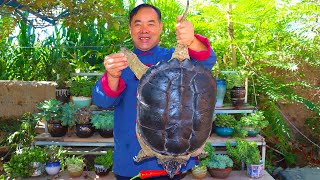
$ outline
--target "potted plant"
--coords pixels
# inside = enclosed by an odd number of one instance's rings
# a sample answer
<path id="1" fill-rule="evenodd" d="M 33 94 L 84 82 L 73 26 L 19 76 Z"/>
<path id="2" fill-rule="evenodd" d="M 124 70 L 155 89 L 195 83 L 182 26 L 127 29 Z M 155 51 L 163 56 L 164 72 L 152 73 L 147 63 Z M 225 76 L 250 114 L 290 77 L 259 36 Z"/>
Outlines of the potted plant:
<path id="1" fill-rule="evenodd" d="M 208 168 L 208 170 L 211 176 L 215 178 L 224 179 L 228 177 L 232 171 L 233 163 L 232 159 L 227 155 L 223 155 L 219 154 L 220 155 L 213 155 L 209 161 L 207 166 Z"/>
<path id="2" fill-rule="evenodd" d="M 73 155 L 72 157 L 68 157 L 65 159 L 65 163 L 67 167 L 67 171 L 69 172 L 69 176 L 72 177 L 80 177 L 82 175 L 84 166 L 85 166 L 84 159 L 84 158 Z"/>
<path id="3" fill-rule="evenodd" d="M 61 107 L 62 103 L 59 101 L 55 99 L 49 99 L 51 100 L 46 100 L 38 104 L 37 107 L 37 108 L 42 111 L 39 114 L 40 117 L 47 122 L 48 126 L 48 130 L 51 136 L 54 137 L 61 137 L 65 135 L 67 131 L 67 127 L 62 125 L 61 123 L 62 113 Z"/>
<path id="4" fill-rule="evenodd" d="M 69 84 L 70 75 L 72 71 L 72 68 L 69 60 L 65 58 L 66 59 L 60 59 L 55 63 L 54 70 L 57 75 L 57 77 L 56 84 L 57 82 L 56 91 L 56 99 L 61 102 L 64 103 L 68 103 L 70 100 L 70 88 L 68 84 Z"/>
<path id="5" fill-rule="evenodd" d="M 45 169 L 47 173 L 47 174 L 51 175 L 55 175 L 56 174 L 60 171 L 61 165 L 62 164 L 64 163 L 64 159 L 66 152 L 66 150 L 63 150 L 62 146 L 59 147 L 55 145 L 51 145 L 46 147 L 47 155 L 47 161 L 45 165 Z"/>
<path id="6" fill-rule="evenodd" d="M 202 155 L 198 156 L 199 164 L 192 168 L 192 175 L 197 179 L 201 179 L 205 177 L 206 177 L 207 173 L 207 166 L 209 161 L 214 154 L 215 153 L 214 148 L 209 141 L 205 145 L 204 149 L 205 155 Z"/>
<path id="7" fill-rule="evenodd" d="M 11 178 L 26 178 L 32 176 L 38 176 L 42 174 L 43 170 L 43 165 L 42 165 L 46 160 L 46 152 L 36 145 L 34 148 L 26 147 L 16 151 L 11 157 L 9 161 L 3 164 L 4 169 L 7 175 Z"/>
<path id="8" fill-rule="evenodd" d="M 227 85 L 227 89 L 230 89 L 230 92 L 232 104 L 236 109 L 238 109 L 244 105 L 245 98 L 246 94 L 245 84 L 246 80 L 249 75 L 248 71 L 243 70 L 240 70 L 236 71 L 227 71 L 229 72 L 224 75 L 226 75 Z"/>
<path id="9" fill-rule="evenodd" d="M 232 146 L 230 142 L 226 142 L 227 151 L 228 155 L 233 158 L 235 162 L 239 163 L 241 162 L 247 165 L 247 174 L 248 176 L 253 178 L 257 178 L 261 177 L 264 169 L 264 165 L 261 161 L 261 159 L 260 152 L 256 143 L 257 142 L 251 142 L 237 138 L 236 141 L 236 146 Z"/>
<path id="10" fill-rule="evenodd" d="M 90 111 L 89 107 L 85 107 L 77 109 L 77 111 L 75 115 L 76 119 L 76 135 L 81 138 L 85 138 L 89 137 L 93 135 L 95 129 L 94 128 L 91 122 L 90 122 L 92 114 L 91 113 L 91 109 Z"/>
<path id="11" fill-rule="evenodd" d="M 238 122 L 233 115 L 225 114 L 217 114 L 217 117 L 215 121 L 216 129 L 215 127 L 215 132 L 218 136 L 225 137 L 231 136 L 234 132 L 234 129 L 238 126 Z"/>
<path id="12" fill-rule="evenodd" d="M 91 123 L 93 124 L 93 125 L 98 131 L 101 136 L 106 138 L 113 137 L 114 116 L 113 112 L 108 111 L 104 111 L 100 113 L 96 113 L 92 115 Z"/>
<path id="13" fill-rule="evenodd" d="M 66 103 L 61 107 L 63 116 L 61 118 L 61 124 L 68 127 L 68 136 L 71 136 L 70 131 L 71 133 L 70 129 L 76 124 L 76 119 L 75 115 L 77 111 L 77 110 L 73 103 L 69 102 L 70 103 Z"/>
<path id="14" fill-rule="evenodd" d="M 22 148 L 19 152 L 17 151 L 13 153 L 9 161 L 3 164 L 3 166 L 4 170 L 9 177 L 13 179 L 18 178 L 26 178 L 32 176 L 32 173 L 33 175 L 35 169 L 31 166 L 32 162 L 32 161 L 29 156 L 28 149 Z"/>
<path id="15" fill-rule="evenodd" d="M 43 173 L 44 169 L 44 165 L 47 160 L 47 152 L 42 148 L 38 146 L 34 146 L 28 150 L 29 157 L 31 160 L 31 165 L 34 170 L 32 176 L 39 176 Z"/>
<path id="16" fill-rule="evenodd" d="M 113 154 L 112 150 L 108 150 L 106 154 L 98 156 L 94 159 L 94 165 L 95 173 L 100 176 L 106 176 L 109 172 L 110 171 L 113 164 Z"/>
<path id="17" fill-rule="evenodd" d="M 242 128 L 248 132 L 248 136 L 255 137 L 261 130 L 269 125 L 269 123 L 265 118 L 262 111 L 260 111 L 256 113 L 252 113 L 247 116 L 242 116 L 240 120 L 240 124 L 242 125 Z"/>
<path id="18" fill-rule="evenodd" d="M 92 89 L 94 85 L 94 82 L 90 80 L 91 79 L 77 77 L 73 80 L 71 85 L 70 90 L 72 97 L 72 101 L 78 109 L 79 108 L 86 107 L 91 105 L 92 100 L 91 95 Z"/>

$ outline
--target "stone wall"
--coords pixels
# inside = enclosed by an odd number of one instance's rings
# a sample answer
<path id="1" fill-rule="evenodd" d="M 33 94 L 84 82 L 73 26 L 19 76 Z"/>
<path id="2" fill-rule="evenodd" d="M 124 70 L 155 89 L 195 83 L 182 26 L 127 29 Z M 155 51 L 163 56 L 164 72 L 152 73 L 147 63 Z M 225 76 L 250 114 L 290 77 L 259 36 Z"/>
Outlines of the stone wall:
<path id="1" fill-rule="evenodd" d="M 53 98 L 55 98 L 55 83 L 47 81 L 12 81 L 0 80 L 0 119 L 10 119 L 19 117 L 23 114 L 27 112 L 36 112 L 37 110 L 36 106 L 39 102 Z"/>

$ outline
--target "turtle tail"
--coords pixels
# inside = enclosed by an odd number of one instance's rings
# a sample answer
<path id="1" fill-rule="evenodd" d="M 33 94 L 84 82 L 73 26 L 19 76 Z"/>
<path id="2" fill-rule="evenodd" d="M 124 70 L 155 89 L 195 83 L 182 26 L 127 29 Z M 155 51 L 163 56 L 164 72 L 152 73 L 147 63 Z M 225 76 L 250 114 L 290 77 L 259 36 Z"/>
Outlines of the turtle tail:
<path id="1" fill-rule="evenodd" d="M 170 178 L 173 178 L 179 171 L 181 167 L 181 164 L 179 162 L 175 161 L 169 161 L 165 162 L 164 166 L 164 170 L 166 171 Z"/>

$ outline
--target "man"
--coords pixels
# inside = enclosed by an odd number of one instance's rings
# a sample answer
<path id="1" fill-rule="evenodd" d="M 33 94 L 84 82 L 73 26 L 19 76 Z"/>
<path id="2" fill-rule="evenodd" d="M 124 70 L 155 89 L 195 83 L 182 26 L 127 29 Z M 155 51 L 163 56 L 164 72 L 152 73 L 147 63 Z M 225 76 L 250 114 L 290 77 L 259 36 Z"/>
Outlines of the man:
<path id="1" fill-rule="evenodd" d="M 113 171 L 118 179 L 129 179 L 137 174 L 142 170 L 152 170 L 163 169 L 162 166 L 157 164 L 156 158 L 151 158 L 138 163 L 134 162 L 133 157 L 137 155 L 141 148 L 136 137 L 135 127 L 136 125 L 136 108 L 138 80 L 128 66 L 127 60 L 123 53 L 117 53 L 106 56 L 104 60 L 104 64 L 106 72 L 103 76 L 95 85 L 92 94 L 93 101 L 98 107 L 106 108 L 111 106 L 115 106 L 114 115 L 114 160 Z M 166 49 L 158 46 L 163 25 L 161 21 L 161 12 L 156 7 L 146 4 L 141 4 L 131 11 L 129 19 L 129 28 L 134 46 L 133 52 L 137 55 L 141 62 L 149 66 L 154 65 L 161 60 L 168 61 L 171 57 L 174 49 Z M 189 54 L 192 60 L 198 61 L 203 64 L 206 68 L 211 69 L 216 60 L 216 56 L 206 38 L 199 35 L 195 35 L 193 25 L 187 21 L 179 22 L 182 16 L 177 16 L 178 23 L 176 26 L 176 36 L 178 43 L 183 44 L 188 46 Z M 191 168 L 195 165 L 195 158 L 191 158 L 186 165 L 181 168 L 181 171 L 185 171 Z"/>

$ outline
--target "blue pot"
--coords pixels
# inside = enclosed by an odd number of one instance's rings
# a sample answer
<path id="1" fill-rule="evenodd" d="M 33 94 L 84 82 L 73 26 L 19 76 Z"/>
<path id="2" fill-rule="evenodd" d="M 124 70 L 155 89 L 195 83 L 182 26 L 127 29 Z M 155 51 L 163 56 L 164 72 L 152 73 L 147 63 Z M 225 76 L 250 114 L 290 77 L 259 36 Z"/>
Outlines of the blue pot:
<path id="1" fill-rule="evenodd" d="M 218 79 L 217 81 L 216 79 L 217 91 L 216 98 L 216 102 L 215 107 L 223 107 L 223 103 L 226 92 L 226 81 L 224 80 Z"/>
<path id="2" fill-rule="evenodd" d="M 254 131 L 247 131 L 249 137 L 256 137 L 259 133 L 260 132 Z"/>
<path id="3" fill-rule="evenodd" d="M 231 136 L 234 132 L 234 129 L 233 128 L 225 127 L 216 127 L 215 130 L 215 132 L 218 136 L 225 137 Z"/>
<path id="4" fill-rule="evenodd" d="M 91 105 L 92 99 L 91 97 L 84 97 L 82 96 L 78 97 L 72 96 L 72 101 L 74 104 L 76 108 L 90 107 L 89 106 Z"/>
<path id="5" fill-rule="evenodd" d="M 250 137 L 256 137 L 259 133 L 260 132 L 251 127 L 243 127 L 243 129 L 247 131 L 247 135 Z"/>
<path id="6" fill-rule="evenodd" d="M 57 174 L 60 170 L 60 162 L 58 161 L 54 162 L 46 162 L 45 169 L 47 173 L 47 174 L 52 175 L 53 175 Z"/>

